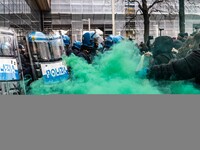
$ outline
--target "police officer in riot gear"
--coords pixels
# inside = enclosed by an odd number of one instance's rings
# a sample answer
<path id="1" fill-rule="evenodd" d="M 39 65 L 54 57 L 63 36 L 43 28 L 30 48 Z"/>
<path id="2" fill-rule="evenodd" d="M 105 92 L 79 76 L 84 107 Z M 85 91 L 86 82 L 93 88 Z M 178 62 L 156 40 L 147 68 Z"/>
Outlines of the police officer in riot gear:
<path id="1" fill-rule="evenodd" d="M 28 76 L 27 75 L 31 77 L 32 78 L 33 78 L 32 73 L 30 61 L 29 56 L 25 49 L 25 47 L 21 44 L 18 45 L 20 52 L 20 57 L 21 59 L 23 72 L 24 76 Z"/>
<path id="2" fill-rule="evenodd" d="M 82 42 L 78 41 L 74 41 L 73 45 L 72 46 L 72 53 L 74 53 L 77 57 L 78 53 L 80 53 L 82 44 Z"/>
<path id="3" fill-rule="evenodd" d="M 122 41 L 123 40 L 125 39 L 121 36 L 119 35 L 116 36 L 110 35 L 105 39 L 104 45 L 104 49 L 103 52 L 111 50 L 111 48 L 113 45 L 118 43 Z"/>
<path id="4" fill-rule="evenodd" d="M 101 38 L 96 32 L 86 32 L 83 36 L 82 42 L 81 51 L 77 56 L 84 58 L 89 64 L 91 64 L 94 58 L 97 54 L 97 50 L 99 46 L 99 44 L 103 42 L 102 36 Z"/>
<path id="5" fill-rule="evenodd" d="M 71 48 L 70 47 L 70 39 L 68 35 L 62 35 L 62 37 L 64 44 L 65 51 L 67 56 L 69 56 L 72 52 Z"/>

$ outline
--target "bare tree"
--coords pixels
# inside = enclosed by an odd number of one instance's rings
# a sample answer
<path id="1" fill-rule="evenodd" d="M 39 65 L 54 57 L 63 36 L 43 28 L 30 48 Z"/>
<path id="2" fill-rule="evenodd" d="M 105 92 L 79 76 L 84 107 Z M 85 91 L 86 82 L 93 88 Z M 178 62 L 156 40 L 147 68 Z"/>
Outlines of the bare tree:
<path id="1" fill-rule="evenodd" d="M 147 0 L 130 0 L 128 1 L 137 3 L 139 9 L 137 10 L 136 11 L 136 15 L 138 11 L 139 12 L 142 14 L 144 22 L 144 42 L 147 44 L 148 39 L 149 35 L 150 27 L 150 16 L 153 11 L 159 11 L 154 6 L 158 4 L 159 3 L 161 3 L 165 1 L 163 0 L 155 0 L 150 3 L 147 2 Z"/>
<path id="2" fill-rule="evenodd" d="M 156 12 L 162 14 L 168 14 L 169 16 L 171 15 L 178 14 L 179 12 L 180 22 L 180 26 L 179 24 L 180 32 L 185 32 L 185 9 L 183 9 L 187 6 L 185 6 L 185 2 L 188 4 L 196 6 L 195 5 L 196 0 L 157 0 L 128 0 L 126 1 L 133 2 L 138 6 L 136 11 L 136 15 L 140 14 L 141 15 L 142 15 L 144 22 L 143 21 L 144 33 L 144 41 L 147 45 L 150 29 L 150 18 L 152 14 Z M 179 9 L 180 8 L 182 9 Z"/>

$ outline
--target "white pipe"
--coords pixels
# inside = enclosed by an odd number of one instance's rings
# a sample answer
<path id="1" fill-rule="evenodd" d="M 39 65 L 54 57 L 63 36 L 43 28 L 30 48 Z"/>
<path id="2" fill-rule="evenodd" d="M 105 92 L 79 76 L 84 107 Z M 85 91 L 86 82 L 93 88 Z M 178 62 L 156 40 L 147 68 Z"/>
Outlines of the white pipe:
<path id="1" fill-rule="evenodd" d="M 88 18 L 88 29 L 90 32 L 90 18 Z"/>
<path id="2" fill-rule="evenodd" d="M 112 34 L 115 35 L 115 0 L 112 0 L 112 26 L 113 24 L 112 29 Z"/>
<path id="3" fill-rule="evenodd" d="M 83 31 L 84 30 L 80 29 L 80 41 L 82 41 Z"/>

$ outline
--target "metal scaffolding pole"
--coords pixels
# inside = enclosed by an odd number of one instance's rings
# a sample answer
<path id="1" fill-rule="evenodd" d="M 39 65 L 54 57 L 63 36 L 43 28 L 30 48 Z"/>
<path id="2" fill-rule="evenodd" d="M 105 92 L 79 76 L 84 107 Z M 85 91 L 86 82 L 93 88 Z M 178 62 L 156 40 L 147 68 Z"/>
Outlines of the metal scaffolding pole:
<path id="1" fill-rule="evenodd" d="M 88 18 L 88 29 L 90 32 L 90 25 L 91 27 L 90 22 L 90 18 Z"/>
<path id="2" fill-rule="evenodd" d="M 115 0 L 112 0 L 112 34 L 115 35 Z"/>

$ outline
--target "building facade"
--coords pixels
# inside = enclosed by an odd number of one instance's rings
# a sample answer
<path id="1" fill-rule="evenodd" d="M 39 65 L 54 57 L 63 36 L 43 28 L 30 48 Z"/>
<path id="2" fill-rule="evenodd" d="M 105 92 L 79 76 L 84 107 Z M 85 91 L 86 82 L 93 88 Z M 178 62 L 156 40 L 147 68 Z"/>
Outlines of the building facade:
<path id="1" fill-rule="evenodd" d="M 72 40 L 81 40 L 83 32 L 89 30 L 99 29 L 103 31 L 105 37 L 110 34 L 112 34 L 112 0 L 0 0 L 0 26 L 10 27 L 15 28 L 19 38 L 20 38 L 27 34 L 27 32 L 34 31 L 42 31 L 46 29 L 60 30 L 64 30 L 68 31 L 68 35 L 70 35 Z M 136 15 L 136 12 L 138 9 L 137 3 L 131 2 L 128 0 L 115 0 L 115 15 L 116 33 L 121 35 L 134 38 L 138 41 L 143 41 L 143 35 L 144 31 L 143 26 L 143 19 L 141 15 Z M 150 35 L 156 37 L 160 35 L 159 28 L 163 28 L 162 35 L 168 35 L 173 37 L 177 37 L 179 30 L 179 18 L 177 12 L 169 16 L 165 7 L 162 3 L 161 8 L 166 11 L 162 14 L 158 13 L 152 13 L 150 20 Z M 185 23 L 186 31 L 190 34 L 194 31 L 196 27 L 200 28 L 200 7 L 198 3 L 195 4 L 187 5 L 185 10 L 186 14 Z M 149 3 L 153 2 L 149 0 Z"/>
<path id="2" fill-rule="evenodd" d="M 71 36 L 73 40 L 81 40 L 81 36 L 83 31 L 85 31 L 89 29 L 93 30 L 98 28 L 104 32 L 104 36 L 111 34 L 112 34 L 112 9 L 111 0 L 52 0 L 51 3 L 51 11 L 46 13 L 44 16 L 44 28 L 49 28 L 67 30 L 71 33 Z M 125 33 L 125 1 L 123 0 L 118 0 L 115 4 L 115 16 L 116 30 L 116 34 L 119 34 L 124 35 Z"/>

